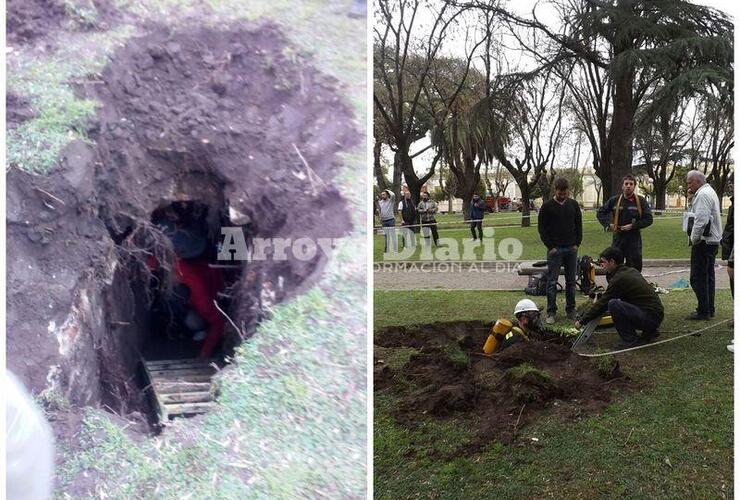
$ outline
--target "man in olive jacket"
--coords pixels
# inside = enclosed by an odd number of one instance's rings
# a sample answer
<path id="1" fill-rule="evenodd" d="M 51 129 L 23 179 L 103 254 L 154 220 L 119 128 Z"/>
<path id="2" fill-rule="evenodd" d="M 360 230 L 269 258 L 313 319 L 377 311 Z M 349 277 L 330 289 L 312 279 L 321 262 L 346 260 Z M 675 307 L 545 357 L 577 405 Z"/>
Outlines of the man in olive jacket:
<path id="1" fill-rule="evenodd" d="M 601 317 L 607 310 L 612 317 L 616 329 L 621 338 L 621 342 L 616 346 L 617 350 L 636 346 L 644 342 L 649 342 L 658 336 L 658 329 L 664 317 L 664 309 L 659 297 L 653 288 L 636 269 L 624 265 L 624 256 L 619 249 L 610 246 L 600 254 L 599 263 L 607 272 L 608 287 L 603 294 L 581 317 L 574 325 L 579 328 L 594 319 Z M 641 330 L 642 334 L 638 336 L 636 330 Z"/>

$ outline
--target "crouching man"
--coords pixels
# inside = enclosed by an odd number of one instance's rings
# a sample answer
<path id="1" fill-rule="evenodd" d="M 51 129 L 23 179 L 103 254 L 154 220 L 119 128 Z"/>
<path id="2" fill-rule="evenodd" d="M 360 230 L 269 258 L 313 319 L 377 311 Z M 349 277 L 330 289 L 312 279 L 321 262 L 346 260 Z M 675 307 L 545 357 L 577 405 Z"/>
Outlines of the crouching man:
<path id="1" fill-rule="evenodd" d="M 617 345 L 616 349 L 625 349 L 651 341 L 658 336 L 658 329 L 664 317 L 664 309 L 659 297 L 653 288 L 636 269 L 624 265 L 624 256 L 619 249 L 611 247 L 603 251 L 599 258 L 599 265 L 606 270 L 608 286 L 602 295 L 581 317 L 574 325 L 578 328 L 593 320 L 602 316 L 608 309 L 621 340 Z M 637 330 L 642 332 L 638 335 Z"/>

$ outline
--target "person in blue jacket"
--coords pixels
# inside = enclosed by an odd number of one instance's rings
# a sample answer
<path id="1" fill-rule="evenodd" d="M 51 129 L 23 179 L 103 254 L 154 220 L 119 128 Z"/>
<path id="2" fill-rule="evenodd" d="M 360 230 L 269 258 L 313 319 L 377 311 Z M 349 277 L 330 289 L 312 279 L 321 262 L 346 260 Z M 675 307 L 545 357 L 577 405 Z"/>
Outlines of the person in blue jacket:
<path id="1" fill-rule="evenodd" d="M 483 239 L 482 226 L 482 221 L 485 214 L 486 204 L 476 192 L 473 196 L 469 211 L 470 228 L 474 240 L 476 240 L 476 227 L 478 230 L 478 237 L 481 241 Z"/>

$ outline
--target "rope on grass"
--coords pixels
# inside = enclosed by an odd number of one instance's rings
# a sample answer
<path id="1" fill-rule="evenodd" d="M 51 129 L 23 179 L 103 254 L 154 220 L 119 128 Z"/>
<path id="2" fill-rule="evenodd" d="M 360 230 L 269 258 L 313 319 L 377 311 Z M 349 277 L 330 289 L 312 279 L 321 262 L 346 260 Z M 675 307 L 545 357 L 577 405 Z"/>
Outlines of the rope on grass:
<path id="1" fill-rule="evenodd" d="M 696 335 L 700 333 L 728 322 L 732 321 L 732 319 L 727 319 L 708 326 L 701 329 L 682 334 L 675 337 L 630 348 L 602 353 L 596 353 L 592 354 L 573 352 L 582 357 L 593 358 L 613 355 L 645 348 L 669 342 L 692 335 Z"/>

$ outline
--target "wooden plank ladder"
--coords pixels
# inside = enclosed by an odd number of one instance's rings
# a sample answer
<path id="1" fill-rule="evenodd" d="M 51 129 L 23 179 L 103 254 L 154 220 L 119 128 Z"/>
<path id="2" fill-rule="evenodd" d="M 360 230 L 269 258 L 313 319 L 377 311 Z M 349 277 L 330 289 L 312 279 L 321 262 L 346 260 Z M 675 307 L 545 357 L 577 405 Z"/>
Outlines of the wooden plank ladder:
<path id="1" fill-rule="evenodd" d="M 160 422 L 164 423 L 175 417 L 189 416 L 204 413 L 214 406 L 211 379 L 217 370 L 212 360 L 190 359 L 168 360 L 156 360 L 150 361 L 142 358 L 142 363 L 148 389 L 154 405 L 158 413 Z"/>

